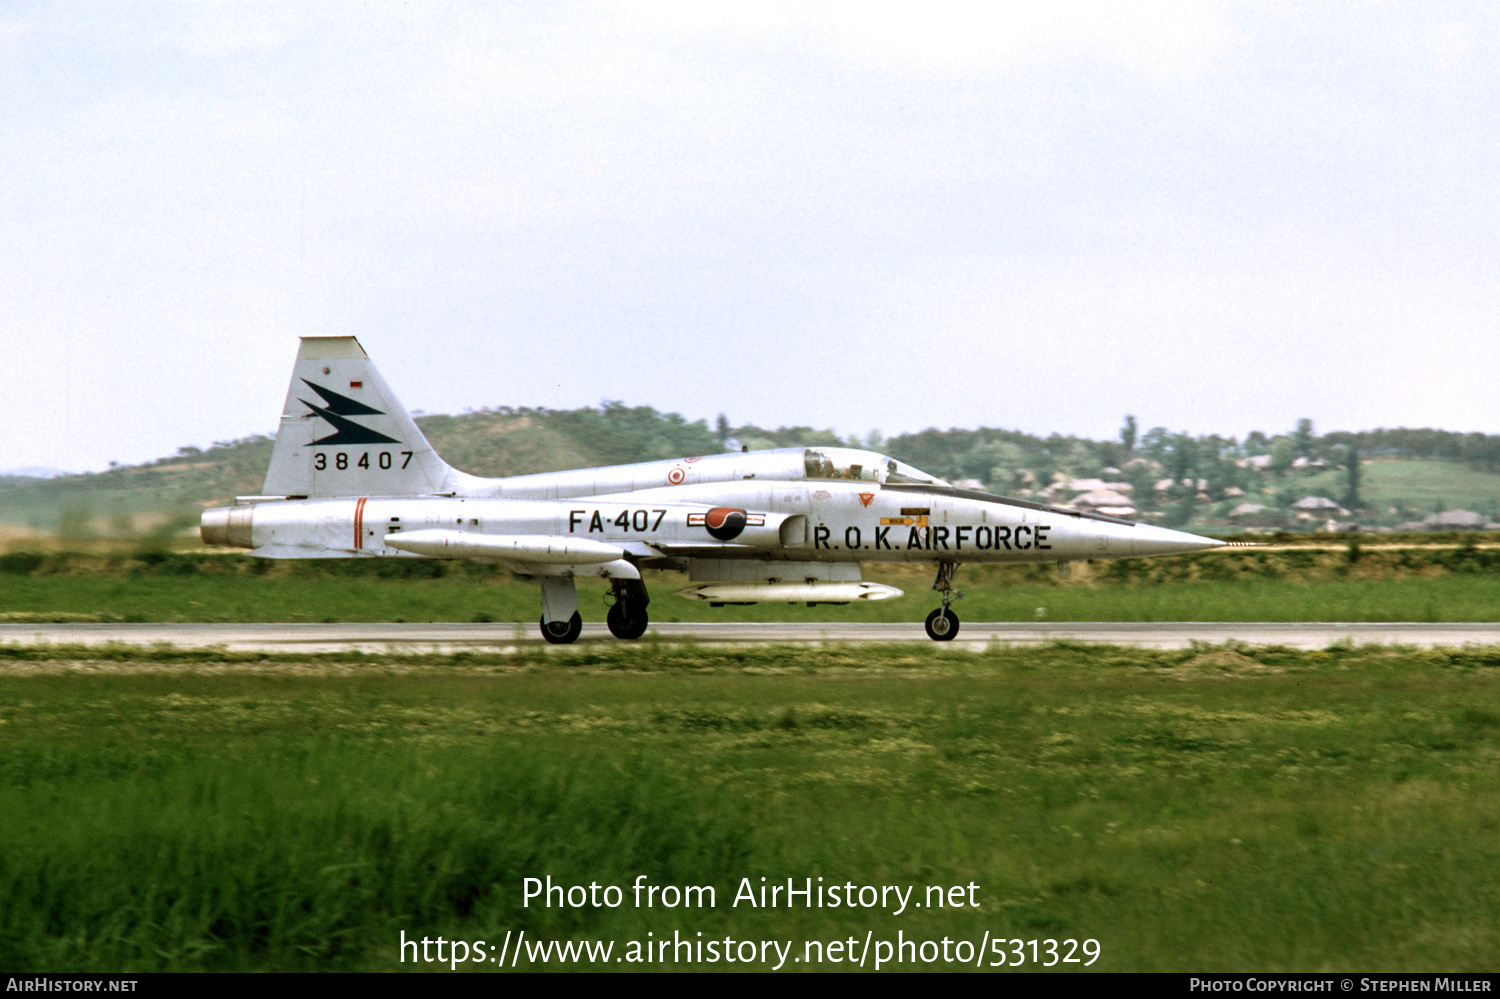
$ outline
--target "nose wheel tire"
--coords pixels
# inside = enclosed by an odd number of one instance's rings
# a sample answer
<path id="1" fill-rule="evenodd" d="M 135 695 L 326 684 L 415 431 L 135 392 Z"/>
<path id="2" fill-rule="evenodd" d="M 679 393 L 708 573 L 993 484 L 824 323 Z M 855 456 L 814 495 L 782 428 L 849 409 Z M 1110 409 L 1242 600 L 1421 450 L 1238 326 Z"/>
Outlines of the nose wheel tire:
<path id="1" fill-rule="evenodd" d="M 638 639 L 646 632 L 649 622 L 648 614 L 644 608 L 637 609 L 631 608 L 624 601 L 618 601 L 608 609 L 606 620 L 607 625 L 612 634 L 621 639 L 632 640 Z"/>
<path id="2" fill-rule="evenodd" d="M 945 608 L 934 609 L 926 620 L 925 625 L 928 636 L 935 641 L 945 641 L 952 640 L 958 633 L 960 624 L 958 618 L 952 611 Z"/>
<path id="3" fill-rule="evenodd" d="M 540 624 L 541 634 L 548 643 L 556 645 L 573 643 L 581 634 L 582 622 L 581 615 L 576 611 L 568 621 L 557 620 L 550 622 L 541 619 Z"/>

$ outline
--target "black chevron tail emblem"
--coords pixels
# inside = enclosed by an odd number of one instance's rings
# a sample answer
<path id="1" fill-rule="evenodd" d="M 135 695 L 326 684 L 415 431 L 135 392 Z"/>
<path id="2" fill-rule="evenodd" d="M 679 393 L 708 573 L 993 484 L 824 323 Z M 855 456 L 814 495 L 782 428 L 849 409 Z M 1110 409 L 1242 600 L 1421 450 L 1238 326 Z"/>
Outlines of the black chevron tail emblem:
<path id="1" fill-rule="evenodd" d="M 358 401 L 304 379 L 302 380 L 321 397 L 324 405 L 318 406 L 305 399 L 299 400 L 315 414 L 335 428 L 334 434 L 313 440 L 310 445 L 400 444 L 399 441 L 377 432 L 356 422 L 348 417 L 368 415 L 384 415 L 382 411 L 374 409 Z"/>

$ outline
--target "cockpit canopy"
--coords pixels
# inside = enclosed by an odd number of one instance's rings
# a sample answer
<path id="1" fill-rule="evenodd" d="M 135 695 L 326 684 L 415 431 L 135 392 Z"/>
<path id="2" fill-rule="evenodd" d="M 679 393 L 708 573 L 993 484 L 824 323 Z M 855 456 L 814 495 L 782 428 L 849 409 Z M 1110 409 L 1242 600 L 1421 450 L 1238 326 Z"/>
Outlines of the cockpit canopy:
<path id="1" fill-rule="evenodd" d="M 889 457 L 867 450 L 847 448 L 809 448 L 804 450 L 804 464 L 806 479 L 862 481 L 897 484 L 921 484 L 948 485 L 945 481 Z"/>

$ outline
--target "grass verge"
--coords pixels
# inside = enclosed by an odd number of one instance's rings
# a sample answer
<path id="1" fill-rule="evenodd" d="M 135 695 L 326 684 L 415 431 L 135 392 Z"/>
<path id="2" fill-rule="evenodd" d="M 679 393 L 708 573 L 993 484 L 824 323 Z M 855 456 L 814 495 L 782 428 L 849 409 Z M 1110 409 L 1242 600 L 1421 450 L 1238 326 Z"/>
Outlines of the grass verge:
<path id="1" fill-rule="evenodd" d="M 1243 647 L 1154 650 L 1072 645 L 967 652 L 926 646 L 708 649 L 649 644 L 507 656 L 232 656 L 207 650 L 8 648 L 0 677 L 0 958 L 13 969 L 398 969 L 398 933 L 498 942 L 506 934 L 627 942 L 680 934 L 803 942 L 875 936 L 1100 940 L 1099 970 L 1493 970 L 1500 962 L 1500 668 L 1500 649 L 1422 650 L 1335 648 L 1319 652 Z M 730 904 L 741 878 L 865 885 L 976 886 L 977 908 L 755 908 Z M 704 885 L 717 889 L 712 908 L 522 906 L 521 878 L 550 876 L 563 883 Z"/>
<path id="2" fill-rule="evenodd" d="M 1494 620 L 1500 601 L 1500 548 L 1365 549 L 1352 545 L 1345 549 L 1220 552 L 1165 559 L 1131 559 L 1075 567 L 1069 580 L 1060 580 L 1049 566 L 963 566 L 959 581 L 967 596 L 958 611 L 967 620 L 1002 621 L 1410 621 L 1465 622 Z M 313 560 L 278 563 L 239 555 L 144 552 L 12 552 L 0 557 L 0 621 L 302 622 L 419 621 L 535 621 L 540 611 L 537 585 L 492 565 L 415 560 Z M 688 582 L 682 574 L 650 572 L 651 614 L 656 621 L 915 621 L 935 603 L 928 566 L 866 565 L 866 577 L 905 589 L 906 599 L 837 607 L 772 604 L 715 608 L 673 595 Z M 580 610 L 587 621 L 603 620 L 607 584 L 580 580 Z"/>

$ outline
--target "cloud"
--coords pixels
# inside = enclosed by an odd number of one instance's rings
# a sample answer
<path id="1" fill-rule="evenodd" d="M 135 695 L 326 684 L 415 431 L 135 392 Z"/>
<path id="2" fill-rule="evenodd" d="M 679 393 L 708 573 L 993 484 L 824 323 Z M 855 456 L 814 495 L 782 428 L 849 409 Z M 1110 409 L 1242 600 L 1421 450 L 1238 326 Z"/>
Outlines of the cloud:
<path id="1" fill-rule="evenodd" d="M 994 74 L 1054 68 L 1059 64 L 1083 64 L 1156 78 L 1197 75 L 1213 63 L 1226 39 L 1223 11 L 1217 5 L 1169 2 L 1128 4 L 1089 2 L 1042 4 L 1019 2 L 906 4 L 887 2 L 712 4 L 673 2 L 632 6 L 629 13 L 655 31 L 745 39 L 764 45 L 796 46 L 798 40 L 821 55 L 859 66 L 955 80 L 973 80 Z"/>

